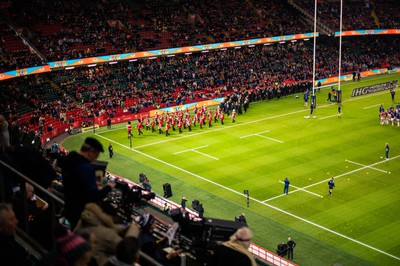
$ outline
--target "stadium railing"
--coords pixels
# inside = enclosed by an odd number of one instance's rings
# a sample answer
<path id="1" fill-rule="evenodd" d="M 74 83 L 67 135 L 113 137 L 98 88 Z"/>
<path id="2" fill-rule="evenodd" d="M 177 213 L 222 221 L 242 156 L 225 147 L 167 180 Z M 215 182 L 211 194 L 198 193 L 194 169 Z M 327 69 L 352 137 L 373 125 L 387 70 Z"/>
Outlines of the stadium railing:
<path id="1" fill-rule="evenodd" d="M 48 205 L 48 209 L 51 213 L 51 217 L 57 217 L 56 209 L 56 205 L 64 206 L 64 201 L 38 184 L 30 178 L 20 172 L 2 159 L 0 159 L 0 202 L 8 202 L 11 200 L 7 197 L 6 186 L 7 182 L 6 178 L 11 178 L 13 179 L 8 181 L 26 182 L 33 186 L 36 192 L 39 192 L 45 195 Z M 28 251 L 29 255 L 34 257 L 37 261 L 38 260 L 49 251 L 28 235 L 28 223 L 24 222 L 25 228 L 17 228 L 16 235 L 16 240 Z M 140 251 L 140 256 L 151 265 L 158 266 L 163 266 L 152 258 Z M 23 217 L 28 217 L 28 213 L 27 200 L 23 200 Z M 20 185 L 21 194 L 25 195 L 26 190 L 24 185 Z M 56 225 L 55 219 L 53 219 L 50 230 L 53 232 Z M 55 239 L 53 236 L 53 247 L 55 244 Z"/>

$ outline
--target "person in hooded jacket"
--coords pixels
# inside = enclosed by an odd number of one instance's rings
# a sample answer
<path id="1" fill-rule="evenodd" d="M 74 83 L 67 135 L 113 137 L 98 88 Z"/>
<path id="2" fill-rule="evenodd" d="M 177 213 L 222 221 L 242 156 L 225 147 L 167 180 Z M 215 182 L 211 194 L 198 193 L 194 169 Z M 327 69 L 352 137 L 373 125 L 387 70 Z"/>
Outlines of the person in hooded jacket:
<path id="1" fill-rule="evenodd" d="M 125 226 L 121 224 L 114 224 L 112 217 L 104 212 L 102 210 L 96 203 L 88 203 L 81 215 L 81 217 L 74 231 L 76 232 L 84 229 L 89 232 L 94 233 L 96 237 L 96 245 L 93 251 L 93 257 L 97 260 L 98 265 L 102 265 L 106 264 L 109 257 L 116 255 L 116 248 L 119 242 L 125 237 L 138 237 L 139 233 L 139 228 L 135 223 Z"/>

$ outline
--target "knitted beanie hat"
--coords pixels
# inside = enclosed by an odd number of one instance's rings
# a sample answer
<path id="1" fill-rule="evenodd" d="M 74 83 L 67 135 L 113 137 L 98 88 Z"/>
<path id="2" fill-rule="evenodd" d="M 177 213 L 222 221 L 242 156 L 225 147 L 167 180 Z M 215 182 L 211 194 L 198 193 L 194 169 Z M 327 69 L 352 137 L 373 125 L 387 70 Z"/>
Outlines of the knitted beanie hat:
<path id="1" fill-rule="evenodd" d="M 68 262 L 72 264 L 78 259 L 83 256 L 86 252 L 90 250 L 90 248 L 88 244 L 81 236 L 75 235 L 69 231 L 68 231 L 66 227 L 60 225 L 56 229 L 55 235 L 56 239 L 56 243 L 59 254 L 64 257 Z"/>

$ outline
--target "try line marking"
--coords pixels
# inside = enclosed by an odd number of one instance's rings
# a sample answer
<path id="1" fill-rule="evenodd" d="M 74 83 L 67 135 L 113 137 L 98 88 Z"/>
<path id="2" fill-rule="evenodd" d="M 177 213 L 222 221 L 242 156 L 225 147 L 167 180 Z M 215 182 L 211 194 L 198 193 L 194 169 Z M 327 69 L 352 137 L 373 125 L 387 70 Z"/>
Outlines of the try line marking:
<path id="1" fill-rule="evenodd" d="M 367 168 L 372 169 L 386 173 L 388 173 L 388 172 L 377 168 L 371 167 L 379 164 L 380 164 L 392 159 L 400 157 L 400 155 L 396 156 L 387 160 L 383 160 L 373 164 L 369 165 L 365 165 L 359 164 L 354 162 L 354 163 L 364 167 L 362 167 L 339 175 L 338 175 L 332 178 L 336 179 L 346 175 L 351 174 L 358 171 L 363 170 Z M 330 180 L 330 178 L 304 187 L 302 188 L 297 188 L 297 189 L 290 192 L 289 193 L 289 194 L 301 191 L 305 191 L 305 189 L 328 181 Z M 262 201 L 264 203 L 281 197 L 285 196 L 284 194 L 280 194 L 280 195 L 275 196 Z M 346 159 L 345 161 L 348 162 L 352 162 Z"/>
<path id="2" fill-rule="evenodd" d="M 275 210 L 309 224 L 314 226 L 322 230 L 326 231 L 343 238 L 375 251 L 400 261 L 400 257 L 397 257 L 391 254 L 357 240 L 323 226 L 291 213 L 282 209 L 261 201 L 252 197 L 248 197 L 251 200 Z M 197 174 L 188 171 L 182 168 L 164 161 L 158 158 L 154 157 L 136 149 L 130 149 L 130 147 L 103 136 L 96 135 L 108 141 L 116 144 L 129 150 L 151 159 L 158 162 L 185 173 L 199 179 L 219 187 L 223 189 L 231 192 L 241 197 L 246 197 L 247 199 L 247 195 L 242 194 L 242 191 L 237 191 L 210 180 Z M 374 164 L 370 166 L 372 166 L 400 157 L 400 155 L 397 156 Z M 324 181 L 308 186 L 301 188 L 304 189 L 326 181 Z M 367 168 L 368 167 L 361 167 L 363 168 L 357 169 L 357 171 Z M 347 173 L 337 176 L 338 177 L 343 176 L 349 174 Z M 354 170 L 350 172 L 356 172 Z"/>
<path id="3" fill-rule="evenodd" d="M 239 137 L 242 138 L 240 139 L 254 136 L 256 136 L 268 139 L 276 142 L 283 143 L 285 142 L 277 139 L 276 139 L 268 137 L 261 135 L 259 135 L 267 132 L 270 132 L 270 130 L 266 130 L 268 131 L 264 131 L 253 134 L 243 136 Z"/>
<path id="4" fill-rule="evenodd" d="M 336 115 L 332 115 L 319 118 L 319 120 L 328 119 L 326 118 L 336 117 L 340 115 L 338 114 L 334 114 Z"/>
<path id="5" fill-rule="evenodd" d="M 354 162 L 346 159 L 345 161 L 351 163 L 361 166 L 366 167 L 370 169 L 371 169 L 385 173 L 388 173 L 388 171 L 383 170 L 369 166 L 361 164 L 361 163 Z"/>
<path id="6" fill-rule="evenodd" d="M 191 151 L 202 155 L 206 156 L 215 160 L 219 160 L 219 159 L 213 156 L 197 151 L 197 149 L 199 149 L 204 148 L 210 146 L 208 145 L 204 146 L 202 146 L 195 148 L 190 149 L 177 152 L 174 153 L 174 155 L 183 153 Z"/>
<path id="7" fill-rule="evenodd" d="M 292 187 L 296 188 L 298 190 L 303 191 L 305 192 L 321 198 L 323 197 L 323 196 L 313 192 L 309 191 L 293 185 L 291 184 L 290 183 L 289 188 Z M 284 183 L 284 182 L 280 180 L 279 179 L 279 183 L 285 184 Z M 288 193 L 290 194 L 291 192 L 289 191 Z M 265 202 L 264 200 L 263 202 Z"/>
<path id="8" fill-rule="evenodd" d="M 361 109 L 368 109 L 380 106 L 380 104 L 378 104 L 376 105 L 368 106 Z"/>

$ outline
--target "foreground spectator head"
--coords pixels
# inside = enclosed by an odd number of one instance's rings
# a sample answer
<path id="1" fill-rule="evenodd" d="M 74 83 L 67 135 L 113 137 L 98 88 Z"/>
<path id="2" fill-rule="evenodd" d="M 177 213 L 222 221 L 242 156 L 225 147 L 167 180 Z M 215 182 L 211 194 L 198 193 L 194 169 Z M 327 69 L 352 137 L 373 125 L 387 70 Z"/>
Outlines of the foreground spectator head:
<path id="1" fill-rule="evenodd" d="M 89 244 L 80 236 L 74 234 L 67 230 L 67 228 L 61 225 L 57 227 L 55 234 L 56 244 L 58 253 L 57 262 L 53 265 L 63 264 L 63 261 L 67 261 L 69 265 L 87 265 L 90 260 L 91 256 Z"/>
<path id="2" fill-rule="evenodd" d="M 6 236 L 14 236 L 17 228 L 18 221 L 13 210 L 11 205 L 6 203 L 0 203 L 0 234 L 2 234 Z"/>
<path id="3" fill-rule="evenodd" d="M 230 242 L 233 242 L 238 244 L 248 249 L 252 241 L 253 235 L 250 229 L 246 227 L 243 227 L 239 229 L 230 237 Z"/>
<path id="4" fill-rule="evenodd" d="M 102 144 L 95 138 L 87 137 L 81 148 L 80 153 L 90 161 L 92 162 L 96 160 L 101 152 L 105 152 L 104 151 Z"/>
<path id="5" fill-rule="evenodd" d="M 107 262 L 106 266 L 127 265 L 137 265 L 136 262 L 138 261 L 139 257 L 139 253 L 140 247 L 139 240 L 135 237 L 126 237 L 119 242 L 116 248 L 116 256 L 114 256 L 110 257 L 108 262 Z"/>

